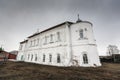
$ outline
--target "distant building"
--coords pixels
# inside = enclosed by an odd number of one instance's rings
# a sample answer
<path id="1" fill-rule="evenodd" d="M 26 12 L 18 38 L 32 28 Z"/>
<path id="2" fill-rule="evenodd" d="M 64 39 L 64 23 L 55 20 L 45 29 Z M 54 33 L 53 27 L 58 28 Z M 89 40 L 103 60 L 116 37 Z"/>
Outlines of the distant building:
<path id="1" fill-rule="evenodd" d="M 16 55 L 18 54 L 18 51 L 15 50 L 10 52 L 9 53 Z"/>
<path id="2" fill-rule="evenodd" d="M 114 54 L 119 54 L 119 50 L 117 46 L 115 45 L 109 45 L 107 48 L 107 54 L 108 56 L 112 56 Z"/>
<path id="3" fill-rule="evenodd" d="M 8 52 L 1 50 L 0 51 L 0 61 L 5 61 L 11 59 L 16 59 L 16 55 L 8 53 Z"/>
<path id="4" fill-rule="evenodd" d="M 78 21 L 76 23 L 67 21 L 52 27 L 40 32 L 38 32 L 28 37 L 27 40 L 20 42 L 20 46 L 17 58 L 17 60 L 21 61 L 30 62 L 41 64 L 59 66 L 82 66 L 86 67 L 95 66 L 101 66 L 101 65 L 98 54 L 97 47 L 94 37 L 93 31 L 93 27 L 92 23 L 91 23 L 87 21 L 81 21 L 78 17 Z"/>
<path id="5" fill-rule="evenodd" d="M 118 47 L 115 45 L 109 45 L 107 48 L 107 55 L 105 56 L 100 56 L 101 62 L 120 62 L 120 55 Z"/>

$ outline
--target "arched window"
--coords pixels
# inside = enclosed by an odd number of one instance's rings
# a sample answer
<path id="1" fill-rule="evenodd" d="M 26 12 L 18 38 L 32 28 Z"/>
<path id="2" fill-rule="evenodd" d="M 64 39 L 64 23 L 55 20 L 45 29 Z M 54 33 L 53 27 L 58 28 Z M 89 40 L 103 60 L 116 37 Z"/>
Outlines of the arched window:
<path id="1" fill-rule="evenodd" d="M 60 63 L 61 61 L 60 54 L 57 54 L 57 63 Z"/>
<path id="2" fill-rule="evenodd" d="M 35 54 L 35 61 L 37 61 L 37 54 Z"/>
<path id="3" fill-rule="evenodd" d="M 24 56 L 22 54 L 21 59 L 22 61 Z"/>
<path id="4" fill-rule="evenodd" d="M 88 64 L 88 59 L 87 54 L 83 54 L 83 62 L 84 64 Z"/>
<path id="5" fill-rule="evenodd" d="M 22 50 L 23 45 L 21 43 L 20 46 L 19 50 Z"/>
<path id="6" fill-rule="evenodd" d="M 45 62 L 45 53 L 43 56 L 43 62 Z"/>
<path id="7" fill-rule="evenodd" d="M 79 32 L 80 38 L 81 39 L 85 38 L 84 37 L 83 30 L 82 28 Z"/>
<path id="8" fill-rule="evenodd" d="M 31 62 L 33 59 L 33 53 L 31 56 Z"/>
<path id="9" fill-rule="evenodd" d="M 28 54 L 28 59 L 29 61 L 30 54 Z"/>
<path id="10" fill-rule="evenodd" d="M 49 58 L 49 62 L 52 62 L 52 55 L 50 53 Z"/>

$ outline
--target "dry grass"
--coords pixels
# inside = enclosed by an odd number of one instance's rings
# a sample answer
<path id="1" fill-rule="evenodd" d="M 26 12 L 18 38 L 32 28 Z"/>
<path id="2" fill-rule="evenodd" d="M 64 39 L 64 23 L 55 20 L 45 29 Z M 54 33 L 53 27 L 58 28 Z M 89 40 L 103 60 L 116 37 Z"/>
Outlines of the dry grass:
<path id="1" fill-rule="evenodd" d="M 101 67 L 93 68 L 89 67 L 91 68 L 79 67 L 60 67 L 48 66 L 37 64 L 30 63 L 18 62 L 8 62 L 5 64 L 0 65 L 0 80 L 120 80 L 120 64 L 110 63 L 103 63 L 103 66 Z"/>

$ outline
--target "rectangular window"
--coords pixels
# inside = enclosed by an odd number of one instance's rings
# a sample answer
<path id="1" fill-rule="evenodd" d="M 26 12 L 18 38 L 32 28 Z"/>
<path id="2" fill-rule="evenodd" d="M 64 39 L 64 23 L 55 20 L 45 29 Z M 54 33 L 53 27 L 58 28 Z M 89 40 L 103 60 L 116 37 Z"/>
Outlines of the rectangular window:
<path id="1" fill-rule="evenodd" d="M 30 48 L 32 45 L 32 40 L 30 43 Z"/>
<path id="2" fill-rule="evenodd" d="M 61 41 L 60 34 L 60 32 L 57 32 L 57 41 Z"/>
<path id="3" fill-rule="evenodd" d="M 37 39 L 37 45 L 39 45 L 39 39 Z"/>
<path id="4" fill-rule="evenodd" d="M 47 36 L 45 36 L 45 40 L 44 44 L 47 44 Z"/>
<path id="5" fill-rule="evenodd" d="M 50 37 L 50 43 L 54 42 L 53 41 L 53 34 L 51 34 Z"/>
<path id="6" fill-rule="evenodd" d="M 33 45 L 33 41 L 31 41 L 31 48 Z"/>
<path id="7" fill-rule="evenodd" d="M 22 50 L 23 45 L 21 43 L 19 50 Z"/>
<path id="8" fill-rule="evenodd" d="M 34 40 L 34 46 L 36 46 L 36 40 Z"/>

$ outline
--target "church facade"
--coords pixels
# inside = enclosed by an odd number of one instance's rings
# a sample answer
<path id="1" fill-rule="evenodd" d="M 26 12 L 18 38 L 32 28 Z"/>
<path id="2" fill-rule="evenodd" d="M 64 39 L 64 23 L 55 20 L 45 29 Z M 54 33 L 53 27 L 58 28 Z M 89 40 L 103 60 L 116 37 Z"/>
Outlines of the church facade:
<path id="1" fill-rule="evenodd" d="M 67 21 L 57 25 L 49 28 L 43 31 L 39 32 L 36 33 L 28 37 L 27 40 L 20 42 L 20 46 L 19 51 L 17 58 L 18 61 L 22 61 L 35 63 L 47 65 L 60 66 L 81 66 L 86 67 L 97 66 L 101 66 L 97 49 L 97 46 L 94 37 L 93 30 L 93 26 L 91 22 L 78 20 L 78 21 L 74 23 L 75 22 L 69 22 Z"/>

